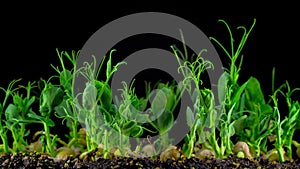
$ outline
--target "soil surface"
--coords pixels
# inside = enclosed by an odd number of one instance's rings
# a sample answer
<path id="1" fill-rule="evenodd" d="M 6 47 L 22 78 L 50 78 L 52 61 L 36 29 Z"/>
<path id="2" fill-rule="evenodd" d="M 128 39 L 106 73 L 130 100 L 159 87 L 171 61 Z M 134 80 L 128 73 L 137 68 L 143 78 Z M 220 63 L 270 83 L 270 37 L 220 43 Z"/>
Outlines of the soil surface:
<path id="1" fill-rule="evenodd" d="M 282 163 L 276 162 L 271 163 L 266 160 L 259 158 L 253 160 L 230 157 L 224 160 L 212 159 L 214 160 L 206 160 L 204 161 L 197 158 L 181 159 L 176 161 L 170 160 L 163 162 L 149 158 L 119 158 L 107 159 L 99 158 L 95 160 L 91 156 L 90 159 L 81 160 L 78 158 L 72 157 L 68 157 L 64 160 L 57 160 L 46 155 L 36 153 L 28 154 L 20 153 L 15 155 L 11 154 L 2 154 L 0 157 L 0 164 L 1 168 L 6 169 L 14 168 L 15 169 L 30 168 L 41 169 L 45 168 L 49 169 L 53 168 L 56 169 L 87 169 L 104 168 L 102 169 L 111 168 L 121 168 L 126 169 L 133 168 L 158 169 L 178 169 L 182 168 L 195 169 L 201 168 L 210 169 L 208 168 L 217 169 L 240 169 L 252 169 L 256 168 L 263 169 L 273 169 L 277 168 L 286 169 L 300 169 L 300 161 L 298 160 L 291 162 Z"/>

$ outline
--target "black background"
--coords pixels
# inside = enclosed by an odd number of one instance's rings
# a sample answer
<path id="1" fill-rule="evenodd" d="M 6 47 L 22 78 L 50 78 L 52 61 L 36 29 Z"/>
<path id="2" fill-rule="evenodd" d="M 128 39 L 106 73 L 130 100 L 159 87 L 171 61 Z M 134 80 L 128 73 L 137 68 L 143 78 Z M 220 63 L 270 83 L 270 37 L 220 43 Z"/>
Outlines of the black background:
<path id="1" fill-rule="evenodd" d="M 114 1 L 110 4 L 93 3 L 95 4 L 62 4 L 58 3 L 38 4 L 11 4 L 1 5 L 2 8 L 7 10 L 1 10 L 0 47 L 1 51 L 0 56 L 0 86 L 6 88 L 9 82 L 14 79 L 22 78 L 25 85 L 29 81 L 35 81 L 42 77 L 47 78 L 55 73 L 50 64 L 59 65 L 56 49 L 68 51 L 81 49 L 90 36 L 103 26 L 113 20 L 126 15 L 138 12 L 163 12 L 172 14 L 185 19 L 196 25 L 208 36 L 212 36 L 220 40 L 225 44 L 229 44 L 229 37 L 225 27 L 223 24 L 218 23 L 218 19 L 222 19 L 226 21 L 233 30 L 233 34 L 238 42 L 241 36 L 241 31 L 237 31 L 235 28 L 240 25 L 250 28 L 255 17 L 257 22 L 247 41 L 243 51 L 244 59 L 240 77 L 241 84 L 251 76 L 257 77 L 260 82 L 267 99 L 269 94 L 271 94 L 271 86 L 272 68 L 276 66 L 276 87 L 288 80 L 292 88 L 296 87 L 300 87 L 299 72 L 299 64 L 298 60 L 299 54 L 299 23 L 298 12 L 293 9 L 296 5 L 290 4 L 274 4 L 264 5 L 251 3 L 235 4 L 221 4 L 217 3 L 205 4 L 201 2 L 171 2 L 164 4 L 152 1 L 133 2 L 121 4 Z M 216 47 L 225 67 L 229 66 L 227 58 L 217 45 L 213 43 Z"/>
<path id="2" fill-rule="evenodd" d="M 229 38 L 228 33 L 224 25 L 217 22 L 219 18 L 225 20 L 232 28 L 236 41 L 240 41 L 241 31 L 237 31 L 235 28 L 241 25 L 249 28 L 256 17 L 257 22 L 247 41 L 243 52 L 244 58 L 240 81 L 243 82 L 250 76 L 254 76 L 259 79 L 266 94 L 270 94 L 272 68 L 276 66 L 276 83 L 278 86 L 286 80 L 290 82 L 292 87 L 300 87 L 300 82 L 298 79 L 298 53 L 299 26 L 297 26 L 297 12 L 292 9 L 293 5 L 276 4 L 273 6 L 264 6 L 247 4 L 234 7 L 229 5 L 228 6 L 215 7 L 218 4 L 202 5 L 194 3 L 170 3 L 165 5 L 153 2 L 143 3 L 120 4 L 116 2 L 116 4 L 89 4 L 65 5 L 57 3 L 47 4 L 38 6 L 25 4 L 19 4 L 23 7 L 15 7 L 15 4 L 5 5 L 1 7 L 9 9 L 6 12 L 1 10 L 1 52 L 0 71 L 1 75 L 0 86 L 5 87 L 12 80 L 18 78 L 22 78 L 24 83 L 29 80 L 36 80 L 42 77 L 50 77 L 54 72 L 50 64 L 58 65 L 58 58 L 56 52 L 56 48 L 67 51 L 76 50 L 80 50 L 90 36 L 103 26 L 113 20 L 126 15 L 138 12 L 152 11 L 170 13 L 186 19 L 197 26 L 208 36 L 212 36 L 220 40 L 224 44 L 229 44 Z M 216 47 L 225 67 L 229 66 L 227 58 L 217 45 L 213 43 Z"/>

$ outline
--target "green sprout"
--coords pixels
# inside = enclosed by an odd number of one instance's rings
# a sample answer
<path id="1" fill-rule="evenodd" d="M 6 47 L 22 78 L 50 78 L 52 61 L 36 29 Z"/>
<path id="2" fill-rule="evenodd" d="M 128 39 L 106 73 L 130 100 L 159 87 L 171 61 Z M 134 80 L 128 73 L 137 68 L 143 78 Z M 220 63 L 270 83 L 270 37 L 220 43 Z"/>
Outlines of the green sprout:
<path id="1" fill-rule="evenodd" d="M 149 119 L 149 115 L 143 111 L 146 111 L 147 102 L 146 98 L 138 98 L 135 92 L 135 88 L 133 88 L 134 80 L 129 87 L 123 80 L 123 89 L 119 89 L 121 92 L 121 98 L 115 97 L 115 103 L 117 108 L 116 113 L 114 117 L 114 122 L 112 127 L 119 133 L 119 144 L 117 145 L 119 150 L 122 155 L 126 155 L 125 149 L 130 149 L 131 147 L 129 140 L 129 137 L 133 137 L 137 139 L 137 142 L 139 142 L 139 138 L 145 130 L 153 133 L 155 133 L 142 125 Z M 137 146 L 135 151 L 139 151 L 139 147 Z"/>
<path id="2" fill-rule="evenodd" d="M 94 56 L 94 62 L 90 64 L 85 62 L 85 66 L 79 69 L 79 73 L 84 76 L 88 80 L 86 86 L 82 94 L 82 107 L 80 104 L 76 104 L 79 109 L 79 121 L 85 125 L 86 131 L 86 138 L 87 150 L 88 152 L 96 149 L 100 143 L 103 143 L 105 151 L 105 158 L 109 154 L 108 150 L 113 146 L 110 146 L 108 141 L 109 129 L 113 124 L 113 114 L 115 114 L 112 103 L 112 95 L 111 90 L 108 83 L 113 74 L 121 64 L 125 64 L 125 62 L 121 62 L 116 65 L 112 68 L 111 64 L 111 60 L 112 54 L 115 50 L 111 50 L 109 58 L 107 63 L 106 72 L 106 81 L 101 81 L 97 79 L 98 75 L 96 67 L 96 61 Z M 105 59 L 103 59 L 100 65 L 98 70 L 100 70 Z M 74 100 L 78 101 L 76 98 Z"/>
<path id="3" fill-rule="evenodd" d="M 259 81 L 255 77 L 250 77 L 244 90 L 245 90 L 241 98 L 241 111 L 243 110 L 249 113 L 244 113 L 239 116 L 238 122 L 235 126 L 238 135 L 240 140 L 247 142 L 252 150 L 254 157 L 258 157 L 261 151 L 266 152 L 266 146 L 268 137 L 274 129 L 274 127 L 272 124 L 272 114 L 273 110 L 271 106 L 265 102 L 264 96 L 260 87 Z"/>
<path id="4" fill-rule="evenodd" d="M 29 82 L 27 87 L 21 86 L 19 87 L 26 89 L 26 95 L 25 99 L 18 91 L 14 91 L 12 94 L 13 103 L 10 103 L 7 107 L 5 111 L 5 115 L 6 119 L 5 123 L 7 128 L 9 129 L 12 134 L 13 140 L 13 146 L 12 150 L 15 154 L 16 153 L 20 151 L 25 151 L 23 147 L 27 146 L 27 142 L 25 141 L 25 137 L 29 135 L 29 130 L 26 131 L 25 125 L 30 123 L 31 122 L 32 122 L 30 118 L 28 116 L 29 113 L 33 112 L 31 107 L 35 100 L 35 97 L 31 95 L 31 89 L 35 87 L 32 83 Z M 26 121 L 26 123 L 23 122 Z"/>
<path id="5" fill-rule="evenodd" d="M 55 107 L 60 105 L 63 100 L 64 93 L 62 89 L 58 86 L 54 85 L 49 82 L 42 80 L 43 84 L 44 82 L 44 87 L 41 93 L 40 98 L 40 105 L 39 112 L 40 110 L 40 115 L 37 114 L 32 112 L 28 116 L 38 121 L 38 122 L 43 124 L 44 128 L 45 137 L 44 137 L 46 144 L 45 150 L 44 151 L 48 153 L 52 156 L 55 156 L 54 145 L 56 144 L 57 136 L 56 134 L 51 140 L 50 127 L 55 127 L 55 125 L 54 121 L 49 117 L 55 112 Z"/>
<path id="6" fill-rule="evenodd" d="M 223 50 L 230 60 L 229 69 L 224 69 L 226 70 L 219 80 L 218 88 L 219 102 L 221 103 L 220 108 L 224 117 L 220 122 L 220 134 L 221 140 L 227 140 L 225 145 L 227 154 L 231 153 L 232 146 L 229 138 L 223 138 L 229 135 L 233 136 L 235 134 L 239 136 L 241 140 L 249 142 L 248 143 L 255 153 L 256 158 L 260 153 L 261 146 L 264 151 L 267 139 L 267 135 L 271 133 L 270 126 L 270 120 L 269 116 L 272 112 L 272 108 L 264 102 L 264 94 L 262 94 L 258 80 L 251 76 L 250 79 L 240 86 L 238 82 L 239 74 L 242 65 L 243 57 L 241 53 L 247 39 L 254 27 L 256 21 L 254 18 L 254 22 L 248 31 L 244 26 L 236 27 L 245 31 L 244 33 L 236 49 L 235 50 L 234 40 L 231 29 L 224 20 L 218 20 L 225 24 L 229 32 L 231 44 L 231 48 L 230 52 L 217 40 L 211 36 L 210 39 L 217 43 Z M 231 129 L 223 134 L 224 128 Z M 250 112 L 250 117 L 247 116 L 244 112 Z M 242 126 L 246 124 L 252 124 L 248 126 Z"/>
<path id="7" fill-rule="evenodd" d="M 62 103 L 58 106 L 55 107 L 55 114 L 58 118 L 62 118 L 66 125 L 69 129 L 70 133 L 67 136 L 68 140 L 69 138 L 68 145 L 69 149 L 72 145 L 79 146 L 81 137 L 80 139 L 79 130 L 78 132 L 79 121 L 77 115 L 77 110 L 76 106 L 74 102 L 74 78 L 78 72 L 76 72 L 77 68 L 76 66 L 76 62 L 79 52 L 72 51 L 71 55 L 65 51 L 61 52 L 60 53 L 57 49 L 57 54 L 59 58 L 61 66 L 61 69 L 52 65 L 51 65 L 54 70 L 58 73 L 58 76 L 54 76 L 52 77 L 57 77 L 59 80 L 59 86 L 63 89 L 65 94 L 64 95 Z M 68 69 L 66 66 L 65 60 L 69 61 L 71 64 L 71 69 Z"/>
<path id="8" fill-rule="evenodd" d="M 217 157 L 224 158 L 232 153 L 232 148 L 233 144 L 230 138 L 235 134 L 236 120 L 246 119 L 239 112 L 241 104 L 240 99 L 248 83 L 248 81 L 241 86 L 238 85 L 238 79 L 243 57 L 239 61 L 240 54 L 247 39 L 255 24 L 256 19 L 248 32 L 247 32 L 246 28 L 242 26 L 238 27 L 238 29 L 243 29 L 244 33 L 237 49 L 234 49 L 234 40 L 229 25 L 223 20 L 218 20 L 223 23 L 224 23 L 228 30 L 230 35 L 231 45 L 231 52 L 230 54 L 219 41 L 212 37 L 209 38 L 216 42 L 225 52 L 230 59 L 230 69 L 226 69 L 219 79 L 218 86 L 218 93 L 220 105 L 215 105 L 215 100 L 212 91 L 209 89 L 200 89 L 201 82 L 200 75 L 208 68 L 213 68 L 213 65 L 209 62 L 200 57 L 200 54 L 207 50 L 202 50 L 194 62 L 189 62 L 185 45 L 184 46 L 184 54 L 175 48 L 173 46 L 173 50 L 178 60 L 180 70 L 185 78 L 183 84 L 185 84 L 191 96 L 196 95 L 199 97 L 193 99 L 193 103 L 202 103 L 197 106 L 195 106 L 198 119 L 193 115 L 191 108 L 188 108 L 187 113 L 188 124 L 190 128 L 190 134 L 186 139 L 188 143 L 185 147 L 186 155 L 190 157 L 195 139 L 195 132 L 194 128 L 198 127 L 198 142 L 204 144 L 207 148 L 215 151 Z M 196 88 L 194 92 L 191 89 L 191 81 L 195 84 Z M 221 138 L 219 146 L 218 144 L 217 129 Z M 184 59 L 184 63 L 182 64 L 179 59 L 180 57 Z M 182 34 L 181 35 L 184 45 L 184 40 Z M 205 142 L 209 141 L 209 145 Z M 220 116 L 222 118 L 218 120 Z"/>
<path id="9" fill-rule="evenodd" d="M 215 38 L 214 37 L 210 37 L 210 39 L 218 44 L 225 53 L 226 55 L 230 60 L 229 69 L 224 68 L 226 69 L 225 70 L 224 74 L 220 76 L 218 88 L 219 94 L 218 92 L 220 104 L 224 104 L 224 105 L 227 111 L 235 104 L 235 111 L 239 108 L 241 95 L 245 87 L 247 82 L 240 86 L 238 82 L 238 81 L 243 59 L 243 55 L 241 55 L 241 52 L 245 44 L 247 39 L 254 27 L 256 22 L 255 18 L 254 21 L 252 25 L 248 31 L 247 30 L 244 26 L 240 26 L 236 28 L 238 29 L 242 29 L 244 32 L 242 37 L 236 49 L 235 48 L 235 41 L 233 36 L 232 31 L 228 24 L 223 20 L 219 20 L 219 22 L 222 22 L 226 27 L 229 33 L 230 37 L 230 51 L 227 50 L 222 44 L 222 43 Z"/>
<path id="10" fill-rule="evenodd" d="M 286 83 L 279 87 L 274 93 L 271 97 L 274 104 L 274 115 L 278 116 L 274 122 L 276 127 L 275 131 L 276 133 L 275 147 L 279 156 L 279 161 L 284 162 L 287 158 L 292 159 L 292 149 L 293 139 L 294 133 L 296 129 L 300 129 L 300 105 L 298 101 L 293 101 L 291 97 L 294 92 L 300 90 L 299 88 L 296 88 L 292 90 L 291 89 L 288 82 L 286 82 Z M 280 112 L 278 106 L 278 98 L 277 94 L 279 94 L 279 93 L 283 95 L 286 100 L 286 101 L 288 108 L 288 115 L 282 119 L 281 120 Z M 283 92 L 283 88 L 287 89 L 286 93 Z M 287 155 L 288 158 L 284 157 Z"/>
<path id="11" fill-rule="evenodd" d="M 255 25 L 256 21 L 256 19 L 254 19 L 254 21 L 252 25 L 248 31 L 247 30 L 244 26 L 241 26 L 237 27 L 237 29 L 241 29 L 245 32 L 244 33 L 241 39 L 237 48 L 235 49 L 234 41 L 235 43 L 235 41 L 233 37 L 231 29 L 227 23 L 223 20 L 219 20 L 219 22 L 221 22 L 225 24 L 225 25 L 228 30 L 230 37 L 230 45 L 231 47 L 229 52 L 218 40 L 213 37 L 210 37 L 211 40 L 217 43 L 229 58 L 230 60 L 230 67 L 227 71 L 229 74 L 229 84 L 231 87 L 231 89 L 234 94 L 239 85 L 238 84 L 239 73 L 241 69 L 243 58 L 243 54 L 240 59 L 240 56 L 241 52 L 252 30 Z"/>
<path id="12" fill-rule="evenodd" d="M 151 112 L 152 114 L 150 116 L 149 123 L 153 126 L 160 136 L 161 140 L 161 150 L 164 150 L 168 148 L 171 143 L 168 135 L 168 131 L 174 124 L 174 117 L 173 113 L 179 101 L 180 97 L 180 91 L 175 88 L 177 87 L 173 84 L 168 84 L 158 83 L 157 87 L 157 91 L 151 103 Z"/>
<path id="13" fill-rule="evenodd" d="M 0 126 L 0 134 L 2 142 L 1 148 L 2 150 L 3 151 L 7 153 L 12 151 L 11 150 L 9 146 L 7 135 L 8 128 L 3 125 L 3 122 L 5 122 L 2 117 L 5 113 L 5 109 L 7 102 L 9 98 L 12 94 L 12 93 L 18 89 L 19 88 L 13 88 L 16 82 L 20 81 L 20 79 L 18 80 L 14 80 L 10 82 L 7 88 L 8 89 L 5 89 L 1 87 L 0 89 L 5 92 L 5 96 L 3 101 L 1 105 L 0 103 L 0 119 L 1 117 Z M 11 119 L 6 119 L 9 120 L 13 120 Z"/>
<path id="14" fill-rule="evenodd" d="M 206 118 L 209 107 L 206 103 L 207 100 L 210 104 L 210 99 L 205 98 L 206 91 L 211 91 L 208 89 L 202 89 L 199 87 L 203 84 L 201 76 L 208 68 L 213 68 L 213 64 L 209 61 L 205 60 L 201 57 L 202 53 L 207 51 L 205 49 L 200 51 L 195 60 L 189 62 L 189 58 L 184 39 L 182 32 L 180 30 L 181 36 L 181 40 L 182 38 L 184 52 L 181 52 L 176 46 L 171 46 L 174 54 L 175 55 L 179 65 L 178 72 L 182 74 L 184 78 L 182 82 L 180 82 L 179 87 L 180 91 L 179 96 L 180 98 L 186 90 L 191 97 L 194 104 L 193 108 L 187 107 L 187 113 L 186 111 L 187 121 L 188 127 L 190 128 L 190 132 L 185 138 L 185 143 L 183 146 L 183 152 L 186 157 L 190 158 L 194 148 L 194 146 L 197 141 L 196 137 L 196 132 L 204 128 L 204 122 Z M 180 60 L 183 59 L 183 62 Z M 192 60 L 194 56 L 193 54 Z"/>

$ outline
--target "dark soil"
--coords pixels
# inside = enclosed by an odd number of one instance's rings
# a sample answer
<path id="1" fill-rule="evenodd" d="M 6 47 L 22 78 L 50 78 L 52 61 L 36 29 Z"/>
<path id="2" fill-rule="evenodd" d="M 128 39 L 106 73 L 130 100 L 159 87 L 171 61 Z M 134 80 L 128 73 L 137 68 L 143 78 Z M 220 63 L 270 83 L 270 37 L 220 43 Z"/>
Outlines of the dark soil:
<path id="1" fill-rule="evenodd" d="M 150 158 L 119 158 L 107 159 L 99 158 L 96 160 L 92 160 L 93 158 L 82 160 L 73 157 L 69 157 L 64 160 L 56 160 L 46 155 L 36 153 L 28 154 L 20 153 L 15 155 L 9 154 L 2 154 L 0 157 L 0 164 L 1 168 L 6 169 L 15 168 L 13 169 L 30 168 L 41 169 L 45 168 L 50 169 L 50 168 L 65 169 L 76 169 L 80 168 L 83 169 L 87 168 L 91 169 L 100 168 L 124 168 L 122 169 L 131 168 L 138 168 L 161 169 L 165 168 L 172 169 L 186 168 L 191 169 L 195 169 L 202 168 L 206 169 L 210 168 L 215 169 L 220 169 L 222 168 L 227 169 L 232 168 L 251 169 L 255 168 L 266 169 L 273 169 L 277 168 L 286 169 L 300 169 L 300 161 L 298 160 L 291 162 L 282 163 L 276 162 L 271 163 L 261 158 L 258 158 L 252 161 L 247 159 L 242 159 L 238 158 L 230 157 L 224 160 L 220 160 L 216 159 L 203 161 L 197 158 L 183 159 L 175 161 L 171 160 L 167 160 L 166 162 L 162 162 L 158 160 L 154 160 Z"/>

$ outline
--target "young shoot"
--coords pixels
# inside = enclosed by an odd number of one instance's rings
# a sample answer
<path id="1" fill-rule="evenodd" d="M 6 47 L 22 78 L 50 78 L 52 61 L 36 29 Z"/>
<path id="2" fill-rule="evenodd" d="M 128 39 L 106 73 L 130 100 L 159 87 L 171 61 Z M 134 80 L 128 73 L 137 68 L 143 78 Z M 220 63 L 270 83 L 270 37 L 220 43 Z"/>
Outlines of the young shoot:
<path id="1" fill-rule="evenodd" d="M 48 153 L 52 156 L 56 156 L 55 155 L 54 147 L 56 143 L 57 137 L 51 138 L 50 131 L 50 127 L 54 127 L 55 125 L 54 121 L 49 117 L 55 112 L 55 107 L 61 104 L 63 100 L 64 94 L 63 90 L 58 86 L 54 85 L 49 82 L 47 82 L 44 80 L 41 81 L 44 83 L 44 87 L 40 96 L 40 108 L 39 106 L 40 115 L 34 113 L 30 113 L 29 116 L 30 117 L 38 121 L 43 124 L 44 128 L 46 146 L 44 151 Z"/>
<path id="2" fill-rule="evenodd" d="M 5 94 L 3 102 L 0 105 L 0 120 L 1 118 L 0 125 L 0 134 L 2 142 L 1 148 L 0 146 L 2 152 L 8 153 L 11 152 L 11 148 L 9 146 L 7 134 L 8 128 L 3 125 L 3 120 L 2 122 L 3 117 L 1 117 L 5 114 L 5 110 L 7 105 L 8 100 L 11 96 L 14 91 L 18 90 L 18 88 L 14 88 L 15 83 L 16 83 L 22 79 L 17 79 L 19 80 L 14 80 L 10 82 L 7 88 L 8 89 L 5 89 L 1 87 L 0 88 Z"/>
<path id="3" fill-rule="evenodd" d="M 234 128 L 234 133 L 239 136 L 238 138 L 248 143 L 254 152 L 256 158 L 260 155 L 261 149 L 266 151 L 266 143 L 268 134 L 270 134 L 271 130 L 271 125 L 270 127 L 271 120 L 270 116 L 272 113 L 272 107 L 265 103 L 264 96 L 260 88 L 260 84 L 256 78 L 250 77 L 248 81 L 247 81 L 241 85 L 239 85 L 238 81 L 243 59 L 243 55 L 240 54 L 256 22 L 256 18 L 248 31 L 243 25 L 236 28 L 243 30 L 243 34 L 241 39 L 236 47 L 235 41 L 233 36 L 232 31 L 228 24 L 223 20 L 219 20 L 219 22 L 224 23 L 229 33 L 230 39 L 230 50 L 227 50 L 222 43 L 213 37 L 210 37 L 211 40 L 217 43 L 226 54 L 230 60 L 229 67 L 219 79 L 218 87 L 218 91 L 219 101 L 221 104 L 221 109 L 226 109 L 223 111 L 228 112 L 233 111 L 230 114 L 233 117 L 230 117 Z M 225 119 L 229 119 L 229 117 L 225 117 Z M 228 143 L 227 145 L 228 149 L 229 147 Z M 228 114 L 224 116 L 228 116 Z"/>
<path id="4" fill-rule="evenodd" d="M 265 101 L 264 95 L 261 88 L 258 80 L 254 77 L 250 77 L 246 83 L 246 85 L 240 99 L 240 111 L 243 111 L 243 113 L 236 112 L 234 120 L 236 120 L 235 128 L 237 137 L 240 141 L 245 141 L 250 147 L 254 157 L 258 157 L 262 150 L 265 154 L 267 150 L 266 146 L 268 139 L 268 135 L 271 134 L 274 129 L 274 125 L 272 125 L 272 121 L 273 108 L 268 104 Z"/>
<path id="5" fill-rule="evenodd" d="M 279 156 L 279 161 L 283 163 L 286 159 L 286 154 L 288 158 L 288 159 L 292 159 L 292 149 L 293 139 L 294 133 L 296 129 L 300 129 L 300 105 L 298 101 L 293 101 L 291 97 L 294 92 L 300 89 L 296 88 L 292 90 L 291 89 L 287 81 L 286 83 L 279 87 L 274 93 L 271 97 L 273 101 L 274 105 L 274 113 L 277 117 L 274 122 L 276 127 L 275 131 L 276 133 L 275 147 Z M 281 114 L 280 114 L 278 102 L 278 98 L 277 94 L 282 94 L 286 100 L 286 101 L 288 108 L 288 115 L 283 118 L 281 118 Z M 286 88 L 286 93 L 284 93 L 283 88 Z"/>
<path id="6" fill-rule="evenodd" d="M 206 89 L 201 89 L 202 82 L 201 75 L 208 69 L 213 68 L 213 64 L 209 61 L 205 60 L 202 56 L 203 52 L 206 52 L 206 49 L 201 50 L 194 60 L 194 55 L 189 60 L 189 58 L 182 32 L 180 31 L 183 44 L 184 52 L 182 52 L 177 48 L 175 46 L 171 46 L 171 47 L 179 65 L 178 72 L 183 75 L 184 79 L 178 86 L 179 90 L 181 90 L 180 97 L 182 96 L 184 92 L 188 92 L 188 93 L 192 99 L 193 104 L 193 108 L 187 107 L 186 117 L 188 126 L 190 129 L 190 131 L 185 138 L 185 142 L 183 146 L 183 153 L 186 157 L 190 158 L 193 152 L 194 146 L 197 141 L 197 134 L 203 134 L 202 132 L 198 133 L 204 128 L 204 124 L 207 114 L 210 111 L 211 101 L 206 93 L 212 90 Z"/>
<path id="7" fill-rule="evenodd" d="M 244 46 L 246 41 L 247 41 L 248 37 L 256 23 L 256 19 L 254 19 L 254 21 L 252 25 L 248 31 L 247 30 L 244 26 L 240 26 L 236 28 L 238 29 L 242 29 L 244 32 L 242 37 L 236 49 L 235 50 L 235 45 L 234 43 L 235 41 L 232 34 L 232 31 L 228 24 L 223 20 L 219 20 L 219 22 L 224 23 L 229 33 L 230 39 L 230 50 L 227 50 L 222 44 L 222 43 L 213 37 L 210 37 L 211 40 L 217 43 L 229 58 L 230 60 L 229 69 L 227 69 L 227 71 L 229 74 L 229 82 L 232 87 L 233 92 L 235 91 L 238 86 L 238 84 L 239 72 L 240 72 L 243 59 L 243 55 L 240 54 Z"/>
<path id="8" fill-rule="evenodd" d="M 64 94 L 63 100 L 61 104 L 55 108 L 55 114 L 58 118 L 62 118 L 66 125 L 69 129 L 70 133 L 67 136 L 68 140 L 69 138 L 68 147 L 70 147 L 73 145 L 78 145 L 79 143 L 79 135 L 78 131 L 79 121 L 77 117 L 77 112 L 78 114 L 74 101 L 74 78 L 78 72 L 76 72 L 77 68 L 76 67 L 76 61 L 79 54 L 79 50 L 78 52 L 72 51 L 71 56 L 68 52 L 64 51 L 60 52 L 57 49 L 57 54 L 61 65 L 61 69 L 52 65 L 53 69 L 59 74 L 56 76 L 59 80 L 59 83 L 60 87 L 64 90 L 65 96 Z M 66 64 L 66 60 L 70 62 L 72 67 L 68 69 Z"/>
<path id="9" fill-rule="evenodd" d="M 121 62 L 116 64 L 113 68 L 111 64 L 112 54 L 115 50 L 111 50 L 109 58 L 107 63 L 106 72 L 106 80 L 102 81 L 98 80 L 98 75 L 96 65 L 96 60 L 94 56 L 94 63 L 85 63 L 85 66 L 78 70 L 80 74 L 84 76 L 87 80 L 86 86 L 82 94 L 82 106 L 78 103 L 76 105 L 79 109 L 79 114 L 78 116 L 80 123 L 84 124 L 86 131 L 86 138 L 87 150 L 88 152 L 96 149 L 101 142 L 104 145 L 105 155 L 106 158 L 109 153 L 109 149 L 114 146 L 109 145 L 108 135 L 114 134 L 108 129 L 113 126 L 114 119 L 113 114 L 116 113 L 113 107 L 112 102 L 112 95 L 110 87 L 108 83 L 113 74 L 121 64 L 125 64 L 125 62 Z M 103 59 L 98 70 L 100 70 L 105 59 Z M 78 102 L 78 99 L 73 99 L 77 102 Z"/>
<path id="10" fill-rule="evenodd" d="M 19 90 L 15 90 L 12 94 L 12 103 L 9 104 L 6 109 L 5 112 L 6 121 L 5 122 L 6 126 L 10 131 L 12 135 L 13 141 L 13 145 L 12 150 L 15 154 L 16 153 L 20 151 L 25 151 L 25 146 L 27 146 L 27 142 L 25 141 L 25 137 L 29 135 L 29 130 L 26 130 L 26 125 L 33 122 L 28 116 L 28 114 L 33 112 L 31 107 L 35 100 L 35 96 L 32 96 L 31 91 L 35 86 L 34 87 L 33 83 L 28 82 L 28 86 L 20 86 L 19 89 L 24 88 L 26 91 L 26 95 L 24 98 L 23 95 L 19 93 Z"/>

